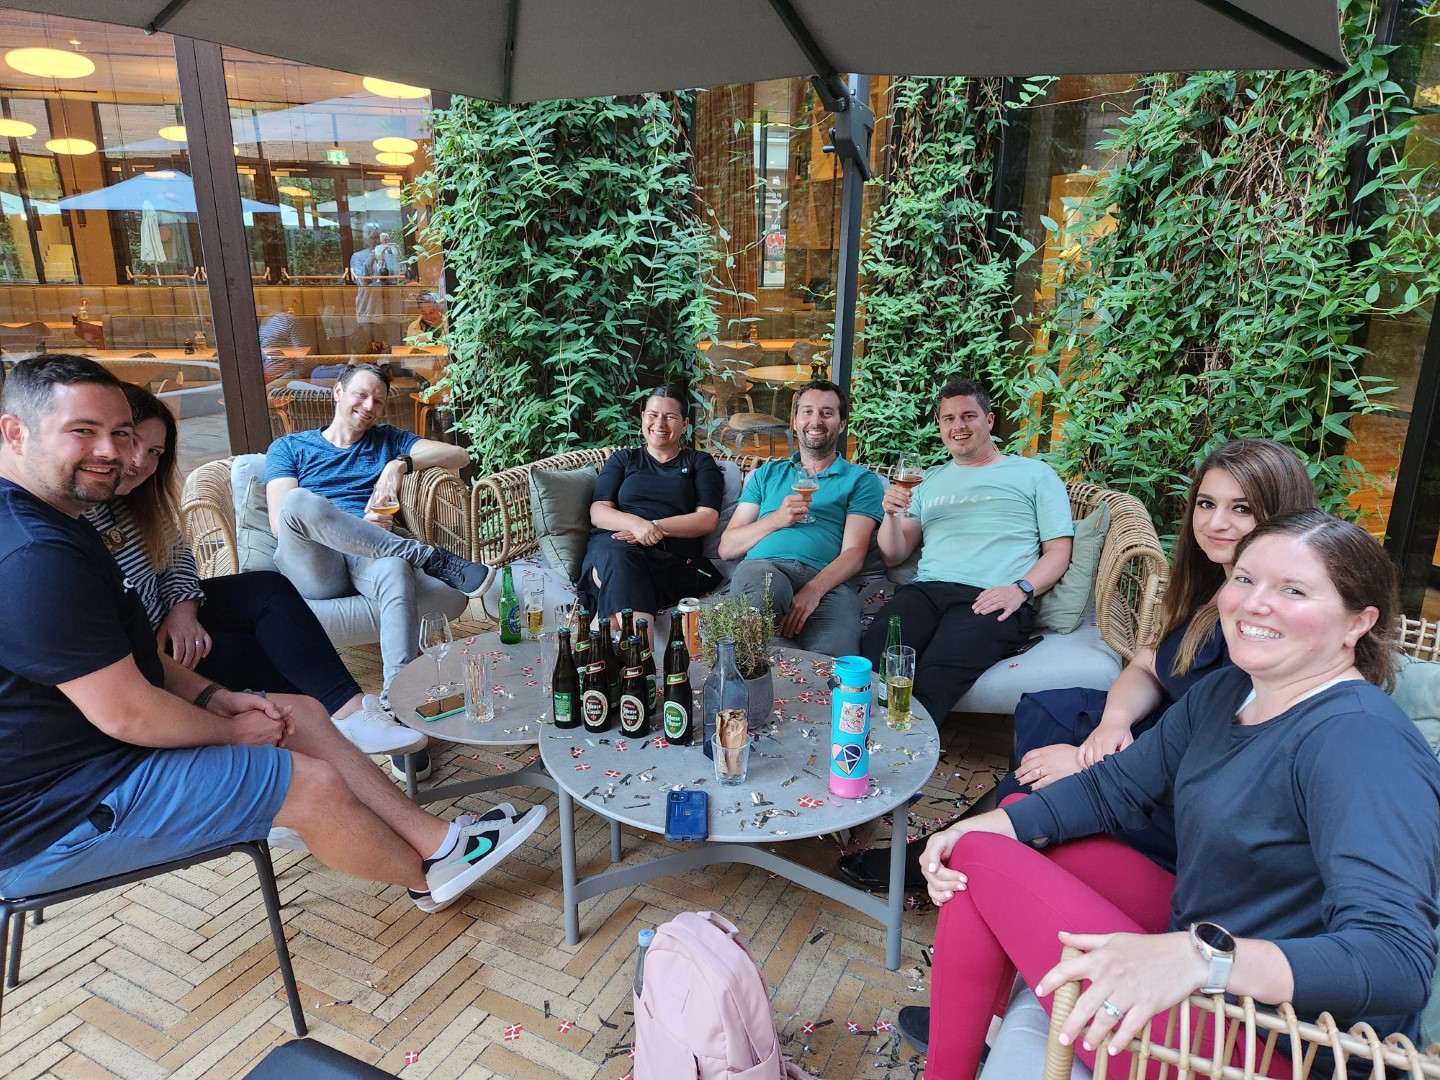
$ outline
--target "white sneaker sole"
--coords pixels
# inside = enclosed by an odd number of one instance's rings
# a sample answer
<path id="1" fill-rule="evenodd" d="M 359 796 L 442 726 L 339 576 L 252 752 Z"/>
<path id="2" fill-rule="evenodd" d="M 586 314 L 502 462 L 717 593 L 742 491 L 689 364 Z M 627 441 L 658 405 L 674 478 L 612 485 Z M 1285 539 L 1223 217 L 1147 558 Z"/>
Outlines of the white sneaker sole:
<path id="1" fill-rule="evenodd" d="M 514 821 L 514 829 L 499 842 L 494 850 L 489 852 L 467 870 L 431 890 L 432 899 L 437 903 L 444 903 L 463 893 L 531 835 L 543 821 L 547 812 L 546 807 L 542 804 L 534 806 L 524 815 Z"/>

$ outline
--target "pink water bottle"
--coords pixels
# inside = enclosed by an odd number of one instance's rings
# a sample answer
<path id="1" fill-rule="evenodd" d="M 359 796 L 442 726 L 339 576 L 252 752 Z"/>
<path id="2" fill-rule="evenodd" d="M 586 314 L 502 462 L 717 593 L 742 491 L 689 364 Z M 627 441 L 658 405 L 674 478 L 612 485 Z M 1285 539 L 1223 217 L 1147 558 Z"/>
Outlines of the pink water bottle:
<path id="1" fill-rule="evenodd" d="M 868 789 L 869 769 L 868 737 L 870 728 L 872 666 L 868 659 L 858 656 L 836 657 L 833 668 L 835 685 L 832 690 L 832 741 L 829 786 L 831 792 L 841 797 L 853 799 L 865 795 Z"/>

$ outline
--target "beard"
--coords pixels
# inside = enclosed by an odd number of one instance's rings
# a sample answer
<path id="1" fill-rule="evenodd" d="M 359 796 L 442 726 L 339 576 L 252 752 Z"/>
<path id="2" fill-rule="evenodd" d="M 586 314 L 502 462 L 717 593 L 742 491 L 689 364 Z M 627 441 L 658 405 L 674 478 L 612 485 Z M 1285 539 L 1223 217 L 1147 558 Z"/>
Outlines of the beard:
<path id="1" fill-rule="evenodd" d="M 829 431 L 823 436 L 816 438 L 803 431 L 797 434 L 798 443 L 801 448 L 820 457 L 826 456 L 836 449 L 841 432 L 837 429 Z"/>

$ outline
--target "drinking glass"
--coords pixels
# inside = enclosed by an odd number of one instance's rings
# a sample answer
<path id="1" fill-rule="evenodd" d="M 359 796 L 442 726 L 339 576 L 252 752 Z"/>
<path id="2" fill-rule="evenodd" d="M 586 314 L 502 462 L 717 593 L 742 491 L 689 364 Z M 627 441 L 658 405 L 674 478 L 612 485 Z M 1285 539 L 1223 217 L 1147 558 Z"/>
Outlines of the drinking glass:
<path id="1" fill-rule="evenodd" d="M 817 521 L 809 509 L 811 500 L 819 485 L 816 478 L 805 472 L 803 468 L 797 470 L 795 478 L 792 483 L 792 491 L 806 500 L 807 508 L 805 516 L 801 519 L 801 523 L 813 524 Z"/>
<path id="2" fill-rule="evenodd" d="M 492 720 L 495 714 L 490 664 L 487 655 L 481 651 L 465 655 L 464 670 L 467 720 L 471 723 L 482 723 Z"/>
<path id="3" fill-rule="evenodd" d="M 892 646 L 885 650 L 885 675 L 887 682 L 887 726 L 894 731 L 909 731 L 911 724 L 911 701 L 916 659 L 916 653 L 914 647 Z"/>
<path id="4" fill-rule="evenodd" d="M 923 480 L 923 471 L 916 463 L 913 457 L 902 455 L 899 460 L 892 482 L 908 491 L 912 491 Z M 898 518 L 915 519 L 916 515 L 907 510 L 893 516 Z"/>
<path id="5" fill-rule="evenodd" d="M 554 671 L 558 658 L 558 633 L 554 630 L 543 631 L 539 636 L 539 661 L 541 669 L 541 680 L 544 693 L 548 695 L 552 693 Z M 551 710 L 546 710 L 541 713 L 542 722 L 548 722 L 553 718 Z"/>
<path id="6" fill-rule="evenodd" d="M 381 515 L 392 516 L 399 511 L 399 502 L 395 496 L 381 497 L 373 495 L 367 505 L 367 510 Z"/>
<path id="7" fill-rule="evenodd" d="M 751 743 L 748 736 L 739 747 L 725 747 L 720 743 L 721 734 L 717 731 L 713 737 L 713 761 L 715 777 L 722 786 L 731 786 L 743 784 L 747 777 Z"/>
<path id="8" fill-rule="evenodd" d="M 435 661 L 437 672 L 437 683 L 427 689 L 427 694 L 437 699 L 453 692 L 454 687 L 445 681 L 441 666 L 441 662 L 448 652 L 453 642 L 449 618 L 444 612 L 428 612 L 421 615 L 418 647 L 427 656 Z"/>
<path id="9" fill-rule="evenodd" d="M 539 637 L 543 628 L 545 612 L 544 605 L 545 594 L 543 576 L 537 572 L 527 571 L 522 574 L 522 600 L 525 617 L 525 635 L 533 640 Z"/>

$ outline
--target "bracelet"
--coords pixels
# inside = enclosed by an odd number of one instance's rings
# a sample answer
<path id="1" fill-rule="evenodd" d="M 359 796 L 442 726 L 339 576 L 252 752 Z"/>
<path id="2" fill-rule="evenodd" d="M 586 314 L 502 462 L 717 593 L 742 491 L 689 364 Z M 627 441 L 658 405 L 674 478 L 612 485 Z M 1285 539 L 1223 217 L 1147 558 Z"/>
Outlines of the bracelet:
<path id="1" fill-rule="evenodd" d="M 211 682 L 197 695 L 193 702 L 196 707 L 202 709 L 206 708 L 214 696 L 226 688 L 217 683 Z"/>

